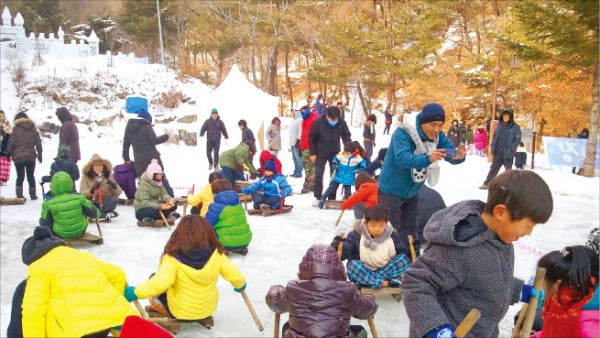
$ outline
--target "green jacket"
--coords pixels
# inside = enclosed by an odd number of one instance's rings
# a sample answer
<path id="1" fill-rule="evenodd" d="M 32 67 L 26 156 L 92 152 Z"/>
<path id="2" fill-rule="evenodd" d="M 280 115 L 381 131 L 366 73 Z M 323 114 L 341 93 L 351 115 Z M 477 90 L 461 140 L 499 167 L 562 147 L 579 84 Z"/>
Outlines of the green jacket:
<path id="1" fill-rule="evenodd" d="M 136 212 L 140 209 L 145 208 L 160 209 L 162 203 L 169 199 L 170 197 L 165 189 L 163 185 L 159 186 L 144 172 L 141 177 L 139 182 L 135 196 L 134 204 L 134 208 Z"/>
<path id="2" fill-rule="evenodd" d="M 220 155 L 219 160 L 219 166 L 223 167 L 227 167 L 235 170 L 240 168 L 241 165 L 244 164 L 249 168 L 250 173 L 257 173 L 256 169 L 254 168 L 252 164 L 249 160 L 250 151 L 248 145 L 244 143 L 240 143 L 239 145 L 232 149 L 225 151 Z"/>
<path id="3" fill-rule="evenodd" d="M 252 238 L 252 233 L 246 217 L 246 213 L 243 207 L 240 203 L 238 195 L 234 190 L 226 190 L 220 192 L 214 196 L 214 202 L 210 204 L 205 217 L 208 222 L 214 227 L 218 238 L 225 248 L 230 249 L 245 247 L 249 244 Z"/>
<path id="4" fill-rule="evenodd" d="M 69 174 L 63 171 L 59 171 L 52 176 L 51 183 L 51 191 L 54 196 L 50 199 L 43 202 L 40 221 L 40 225 L 50 227 L 56 235 L 62 238 L 81 238 L 83 235 L 88 225 L 87 217 L 99 217 L 100 213 L 93 204 L 82 195 L 72 193 L 73 189 L 73 182 Z"/>

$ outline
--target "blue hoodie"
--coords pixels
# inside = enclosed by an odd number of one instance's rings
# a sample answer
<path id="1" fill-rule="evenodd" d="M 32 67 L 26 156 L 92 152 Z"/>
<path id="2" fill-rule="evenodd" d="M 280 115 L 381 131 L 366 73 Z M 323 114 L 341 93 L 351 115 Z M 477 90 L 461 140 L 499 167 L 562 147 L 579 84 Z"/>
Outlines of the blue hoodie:
<path id="1" fill-rule="evenodd" d="M 401 128 L 397 128 L 393 135 L 387 152 L 384 161 L 378 183 L 378 187 L 383 193 L 405 199 L 410 199 L 416 196 L 424 183 L 415 183 L 412 179 L 411 169 L 416 168 L 427 168 L 431 163 L 428 155 L 424 154 L 415 154 L 416 146 L 408 133 Z M 439 149 L 455 149 L 454 145 L 449 141 L 444 132 L 440 132 L 437 147 Z M 431 141 L 422 131 L 419 114 L 416 119 L 416 130 L 423 141 Z M 445 158 L 445 160 L 453 164 L 463 163 L 465 159 L 454 160 Z"/>

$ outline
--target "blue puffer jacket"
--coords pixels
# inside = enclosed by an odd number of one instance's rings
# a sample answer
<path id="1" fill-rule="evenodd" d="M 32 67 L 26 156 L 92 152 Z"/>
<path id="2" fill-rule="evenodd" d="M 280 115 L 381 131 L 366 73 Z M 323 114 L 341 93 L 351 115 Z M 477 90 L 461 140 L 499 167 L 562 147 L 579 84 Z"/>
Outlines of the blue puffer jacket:
<path id="1" fill-rule="evenodd" d="M 343 151 L 334 156 L 333 160 L 336 170 L 336 172 L 333 179 L 337 182 L 343 185 L 353 185 L 355 179 L 356 173 L 366 167 L 366 162 L 360 155 L 356 155 L 346 156 Z"/>
<path id="2" fill-rule="evenodd" d="M 271 180 L 267 179 L 264 175 L 260 180 L 253 184 L 247 187 L 242 189 L 241 192 L 245 194 L 250 194 L 257 191 L 263 191 L 265 197 L 270 198 L 286 197 L 292 194 L 292 189 L 286 180 L 285 175 L 275 174 Z"/>
<path id="3" fill-rule="evenodd" d="M 378 187 L 383 193 L 406 199 L 410 199 L 416 196 L 424 183 L 415 183 L 412 179 L 411 168 L 427 168 L 431 163 L 427 154 L 415 154 L 416 146 L 408 133 L 401 128 L 397 128 L 393 135 L 385 157 L 378 183 Z M 455 149 L 454 145 L 449 141 L 444 132 L 440 132 L 437 147 L 439 149 Z M 421 139 L 425 141 L 430 141 L 422 130 L 420 120 L 420 115 L 418 115 L 416 121 L 416 128 Z M 465 158 L 457 160 L 444 159 L 453 164 L 458 164 L 464 162 Z"/>
<path id="4" fill-rule="evenodd" d="M 218 193 L 214 196 L 214 202 L 209 205 L 208 210 L 205 217 L 209 223 L 213 226 L 219 240 L 226 249 L 233 249 L 246 247 L 250 242 L 252 237 L 252 233 L 246 217 L 246 213 L 243 207 L 240 203 L 238 195 L 234 190 L 226 190 Z"/>

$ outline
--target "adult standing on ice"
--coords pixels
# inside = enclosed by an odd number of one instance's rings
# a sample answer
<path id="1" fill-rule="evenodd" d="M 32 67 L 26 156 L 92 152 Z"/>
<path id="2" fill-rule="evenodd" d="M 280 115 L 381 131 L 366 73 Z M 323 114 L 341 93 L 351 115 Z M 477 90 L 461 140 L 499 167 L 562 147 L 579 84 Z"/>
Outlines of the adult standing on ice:
<path id="1" fill-rule="evenodd" d="M 152 117 L 148 111 L 143 108 L 137 111 L 137 118 L 133 118 L 129 120 L 125 129 L 122 157 L 126 163 L 131 163 L 129 152 L 130 145 L 133 149 L 134 160 L 133 162 L 137 176 L 139 179 L 153 159 L 157 159 L 164 175 L 164 166 L 160 158 L 160 154 L 156 148 L 156 145 L 163 143 L 169 138 L 166 134 L 157 137 L 152 127 Z M 170 196 L 174 196 L 171 188 L 165 176 L 163 177 L 162 184 Z"/>
<path id="2" fill-rule="evenodd" d="M 212 108 L 210 118 L 205 121 L 200 131 L 200 137 L 202 138 L 206 132 L 207 136 L 206 147 L 206 152 L 209 164 L 209 170 L 212 170 L 213 168 L 218 169 L 221 133 L 227 141 L 228 135 L 224 123 L 220 118 L 216 108 Z"/>
<path id="3" fill-rule="evenodd" d="M 315 171 L 315 163 L 311 159 L 309 148 L 309 133 L 314 123 L 319 117 L 318 112 L 307 105 L 306 105 L 301 108 L 301 116 L 303 120 L 301 124 L 301 128 L 300 145 L 305 173 L 305 180 L 301 192 L 302 194 L 314 191 Z"/>
<path id="4" fill-rule="evenodd" d="M 289 143 L 290 145 L 294 163 L 294 171 L 291 177 L 299 178 L 302 177 L 303 166 L 302 163 L 302 151 L 300 146 L 302 130 L 302 122 L 303 120 L 299 111 L 295 111 L 295 118 L 290 126 L 289 137 Z"/>
<path id="5" fill-rule="evenodd" d="M 17 198 L 24 198 L 23 193 L 23 184 L 26 174 L 29 187 L 29 192 L 31 200 L 36 200 L 36 183 L 34 174 L 36 163 L 35 164 L 36 156 L 39 163 L 42 163 L 42 146 L 40 137 L 33 121 L 23 112 L 16 114 L 14 121 L 14 127 L 7 148 L 7 153 L 11 156 L 14 163 L 17 175 L 16 184 L 16 194 Z"/>
<path id="6" fill-rule="evenodd" d="M 72 160 L 75 162 L 79 161 L 81 158 L 78 129 L 69 111 L 66 107 L 59 107 L 56 111 L 56 115 L 62 125 L 59 132 L 59 147 L 62 145 L 67 145 L 70 147 Z"/>
<path id="7" fill-rule="evenodd" d="M 439 165 L 437 161 L 444 159 L 453 164 L 458 164 L 464 162 L 466 151 L 464 145 L 459 146 L 456 155 L 452 156 L 445 153 L 457 150 L 448 139 L 442 130 L 445 119 L 445 112 L 442 106 L 436 103 L 427 103 L 416 117 L 416 127 L 401 122 L 393 135 L 384 160 L 378 184 L 379 190 L 378 202 L 386 211 L 390 222 L 401 235 L 402 240 L 408 245 L 407 236 L 412 235 L 416 242 L 415 244 L 417 251 L 421 241 L 417 226 L 418 202 L 418 194 L 427 179 L 430 186 L 436 185 L 439 175 Z"/>
<path id="8" fill-rule="evenodd" d="M 271 124 L 267 130 L 268 150 L 276 157 L 281 149 L 281 140 L 280 127 L 281 123 L 280 118 L 276 117 L 272 119 Z"/>

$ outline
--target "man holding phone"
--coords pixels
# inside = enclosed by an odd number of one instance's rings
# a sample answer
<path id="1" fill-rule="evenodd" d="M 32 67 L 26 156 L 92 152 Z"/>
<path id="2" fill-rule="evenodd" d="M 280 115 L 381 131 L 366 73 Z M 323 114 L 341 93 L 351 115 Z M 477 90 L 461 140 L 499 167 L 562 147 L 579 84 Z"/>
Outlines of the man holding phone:
<path id="1" fill-rule="evenodd" d="M 445 119 L 445 112 L 442 106 L 436 103 L 427 103 L 416 117 L 416 127 L 407 124 L 401 123 L 394 133 L 384 160 L 378 184 L 379 190 L 379 203 L 386 211 L 389 221 L 407 244 L 407 236 L 412 235 L 415 240 L 417 251 L 422 240 L 417 227 L 417 214 L 418 194 L 427 179 L 430 186 L 436 185 L 439 175 L 439 166 L 437 161 L 444 159 L 453 164 L 464 163 L 466 150 L 462 143 L 457 150 L 442 130 Z"/>

